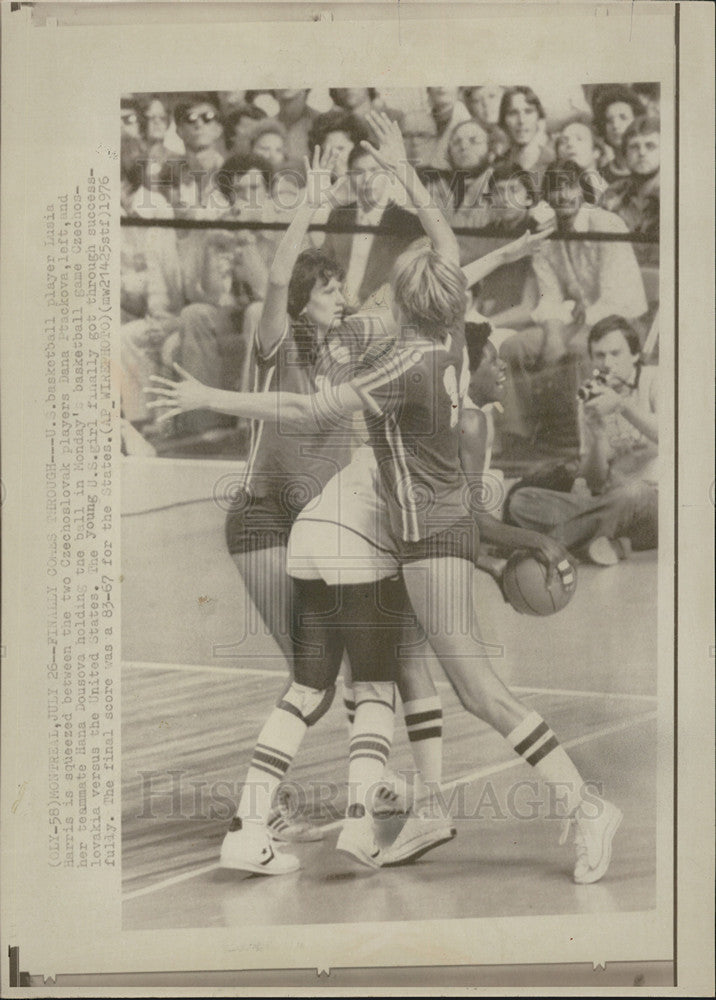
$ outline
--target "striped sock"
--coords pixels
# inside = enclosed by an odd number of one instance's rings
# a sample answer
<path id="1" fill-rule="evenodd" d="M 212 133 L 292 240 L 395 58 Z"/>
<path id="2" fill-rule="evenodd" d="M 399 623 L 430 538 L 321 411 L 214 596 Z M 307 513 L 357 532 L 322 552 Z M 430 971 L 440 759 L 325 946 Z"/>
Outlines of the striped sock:
<path id="1" fill-rule="evenodd" d="M 536 770 L 542 779 L 559 787 L 559 792 L 565 796 L 569 813 L 578 807 L 582 800 L 581 791 L 583 784 L 582 777 L 551 729 L 538 713 L 532 711 L 506 738 L 515 751 L 519 755 Z"/>
<path id="2" fill-rule="evenodd" d="M 352 729 L 355 717 L 355 709 L 356 709 L 352 685 L 347 683 L 344 679 L 343 686 L 343 703 L 346 713 L 349 726 Z"/>
<path id="3" fill-rule="evenodd" d="M 272 712 L 260 733 L 251 761 L 240 799 L 237 816 L 244 820 L 266 824 L 270 816 L 272 799 L 299 748 L 307 727 L 302 718 L 277 706 Z"/>
<path id="4" fill-rule="evenodd" d="M 348 805 L 360 804 L 370 811 L 372 804 L 372 795 L 383 774 L 390 752 L 394 726 L 394 703 L 381 700 L 372 700 L 361 702 L 358 693 L 355 718 L 350 746 L 348 785 Z"/>
<path id="5" fill-rule="evenodd" d="M 438 695 L 404 703 L 403 709 L 406 727 L 417 772 L 414 785 L 414 803 L 429 799 L 429 789 L 426 784 L 440 783 L 442 775 L 442 741 L 443 717 L 441 701 Z"/>

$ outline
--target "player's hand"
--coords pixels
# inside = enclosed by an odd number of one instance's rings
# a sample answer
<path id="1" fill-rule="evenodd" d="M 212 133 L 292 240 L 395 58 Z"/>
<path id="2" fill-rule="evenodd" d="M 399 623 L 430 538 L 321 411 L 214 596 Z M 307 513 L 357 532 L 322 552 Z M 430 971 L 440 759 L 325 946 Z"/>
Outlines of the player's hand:
<path id="1" fill-rule="evenodd" d="M 175 362 L 173 366 L 180 378 L 177 382 L 155 375 L 149 377 L 153 385 L 144 389 L 145 393 L 153 394 L 156 398 L 147 402 L 147 408 L 159 411 L 158 421 L 162 421 L 191 410 L 206 408 L 210 405 L 211 397 L 211 389 L 193 377 Z"/>
<path id="2" fill-rule="evenodd" d="M 307 204 L 315 210 L 327 205 L 334 207 L 341 203 L 341 192 L 347 182 L 344 178 L 333 179 L 333 168 L 337 158 L 337 153 L 329 151 L 321 155 L 320 146 L 315 146 L 312 162 L 308 157 L 304 157 L 304 166 L 306 174 L 306 194 Z"/>
<path id="3" fill-rule="evenodd" d="M 365 140 L 361 140 L 361 147 L 370 153 L 381 166 L 393 173 L 397 172 L 400 164 L 406 163 L 408 159 L 403 138 L 398 125 L 394 122 L 383 112 L 369 112 L 365 117 L 378 139 L 378 148 Z"/>
<path id="4" fill-rule="evenodd" d="M 531 550 L 534 557 L 544 564 L 548 572 L 546 582 L 549 590 L 559 583 L 566 589 L 570 589 L 576 585 L 576 570 L 573 558 L 566 548 L 557 541 L 546 535 L 536 534 Z"/>
<path id="5" fill-rule="evenodd" d="M 528 231 L 517 239 L 507 244 L 501 249 L 506 262 L 512 263 L 532 254 L 542 246 L 548 237 L 555 229 L 554 224 L 535 233 Z"/>

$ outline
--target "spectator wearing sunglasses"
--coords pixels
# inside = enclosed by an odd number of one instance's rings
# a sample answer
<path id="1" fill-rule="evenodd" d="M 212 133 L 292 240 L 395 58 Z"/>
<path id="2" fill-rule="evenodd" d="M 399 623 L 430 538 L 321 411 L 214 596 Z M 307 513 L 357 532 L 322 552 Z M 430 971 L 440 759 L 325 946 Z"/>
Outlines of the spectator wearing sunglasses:
<path id="1" fill-rule="evenodd" d="M 139 104 L 135 99 L 129 96 L 123 96 L 120 101 L 121 131 L 121 138 L 130 138 L 137 139 L 141 138 L 141 112 Z"/>
<path id="2" fill-rule="evenodd" d="M 227 201 L 218 193 L 215 183 L 215 174 L 220 168 L 224 159 L 223 132 L 218 94 L 211 92 L 181 95 L 173 108 L 177 135 L 184 142 L 185 154 L 184 158 L 167 160 L 160 182 L 167 186 L 177 217 L 212 217 L 227 210 Z"/>

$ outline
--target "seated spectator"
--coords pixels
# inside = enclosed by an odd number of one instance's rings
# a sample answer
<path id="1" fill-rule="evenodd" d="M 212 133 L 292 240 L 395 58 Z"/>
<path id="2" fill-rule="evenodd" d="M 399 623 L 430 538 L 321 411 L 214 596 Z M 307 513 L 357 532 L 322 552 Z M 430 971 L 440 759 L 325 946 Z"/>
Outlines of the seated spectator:
<path id="1" fill-rule="evenodd" d="M 426 157 L 425 165 L 443 169 L 449 169 L 447 150 L 450 137 L 456 125 L 471 118 L 465 106 L 459 98 L 459 88 L 427 87 L 428 102 L 436 133 Z"/>
<path id="2" fill-rule="evenodd" d="M 639 99 L 643 109 L 642 114 L 651 118 L 660 118 L 660 83 L 632 83 L 632 89 Z"/>
<path id="3" fill-rule="evenodd" d="M 502 355 L 510 367 L 512 396 L 505 408 L 505 426 L 509 433 L 528 438 L 534 433 L 536 415 L 532 406 L 530 373 L 559 362 L 569 354 L 583 369 L 588 329 L 602 318 L 617 313 L 636 323 L 648 310 L 642 278 L 632 245 L 626 242 L 594 241 L 585 238 L 568 240 L 553 239 L 543 244 L 532 256 L 532 270 L 536 282 L 537 302 L 530 319 L 539 326 L 528 327 L 509 338 L 502 346 Z M 548 169 L 544 177 L 543 196 L 556 215 L 557 233 L 572 234 L 604 233 L 627 234 L 627 227 L 619 217 L 587 202 L 582 185 L 582 171 L 576 163 L 558 162 Z"/>
<path id="4" fill-rule="evenodd" d="M 120 274 L 120 299 L 121 313 L 120 352 L 122 375 L 122 407 L 125 418 L 140 429 L 149 421 L 151 415 L 145 404 L 144 388 L 150 375 L 160 371 L 160 354 L 163 343 L 178 324 L 177 316 L 183 304 L 180 271 L 175 232 L 166 228 L 123 227 L 121 233 Z M 122 216 L 149 218 L 172 218 L 173 213 L 170 205 L 159 192 L 150 192 L 143 186 L 146 150 L 139 138 L 122 139 L 120 166 L 121 189 L 120 204 Z"/>
<path id="5" fill-rule="evenodd" d="M 641 365 L 639 335 L 622 316 L 608 316 L 597 323 L 588 334 L 589 357 L 599 376 L 582 387 L 579 408 L 580 450 L 581 456 L 578 477 L 570 493 L 527 486 L 516 491 L 510 498 L 507 520 L 522 527 L 548 534 L 573 551 L 600 565 L 613 565 L 634 550 L 656 549 L 658 540 L 658 460 L 657 367 Z"/>
<path id="6" fill-rule="evenodd" d="M 491 163 L 508 152 L 509 146 L 509 141 L 506 135 L 499 125 L 499 110 L 504 88 L 500 86 L 486 85 L 474 87 L 462 87 L 462 97 L 470 115 L 481 127 L 486 132 L 488 139 L 488 161 Z"/>
<path id="7" fill-rule="evenodd" d="M 660 122 L 658 118 L 641 117 L 634 120 L 623 135 L 622 148 L 625 165 L 630 171 L 629 176 L 611 185 L 604 197 L 604 207 L 616 213 L 623 219 L 630 231 L 657 239 L 659 235 L 660 189 L 659 179 L 660 167 Z M 658 245 L 635 244 L 635 250 L 640 263 L 659 263 Z"/>
<path id="8" fill-rule="evenodd" d="M 267 160 L 252 153 L 229 156 L 216 176 L 217 186 L 230 206 L 223 217 L 250 222 L 289 222 L 290 218 L 279 210 L 270 197 L 272 174 L 271 166 Z M 282 234 L 279 230 L 250 230 L 257 251 L 267 271 L 274 257 L 276 246 Z M 254 288 L 254 298 L 262 298 L 265 290 L 265 280 L 258 288 Z"/>
<path id="9" fill-rule="evenodd" d="M 402 132 L 408 159 L 415 168 L 427 166 L 430 160 L 433 147 L 438 134 L 434 118 L 430 113 L 421 109 L 416 109 L 405 112 L 403 119 Z"/>
<path id="10" fill-rule="evenodd" d="M 308 139 L 311 150 L 318 146 L 324 159 L 331 162 L 331 171 L 334 178 L 345 176 L 348 171 L 348 156 L 355 145 L 370 138 L 370 133 L 364 120 L 348 112 L 335 110 L 318 115 L 314 121 Z"/>
<path id="11" fill-rule="evenodd" d="M 232 108 L 224 117 L 224 137 L 228 153 L 244 153 L 249 151 L 250 138 L 257 123 L 267 118 L 265 112 L 253 105 L 241 103 Z"/>
<path id="12" fill-rule="evenodd" d="M 328 218 L 328 230 L 323 248 L 325 253 L 332 257 L 345 273 L 344 295 L 348 309 L 367 308 L 380 300 L 386 290 L 391 269 L 397 258 L 415 239 L 424 236 L 424 231 L 415 214 L 400 207 L 391 200 L 392 189 L 387 176 L 379 167 L 370 153 L 356 144 L 347 156 L 350 184 L 350 200 L 348 204 L 333 209 Z M 342 226 L 366 225 L 378 227 L 377 233 L 330 232 L 330 226 Z"/>
<path id="13" fill-rule="evenodd" d="M 122 96 L 120 100 L 121 138 L 133 138 L 137 139 L 141 138 L 141 109 L 138 101 L 130 96 Z"/>
<path id="14" fill-rule="evenodd" d="M 337 109 L 348 112 L 366 121 L 366 115 L 375 110 L 379 110 L 387 114 L 392 121 L 396 121 L 402 131 L 403 117 L 401 112 L 388 108 L 378 95 L 378 91 L 374 88 L 333 88 L 328 90 L 330 97 Z"/>
<path id="15" fill-rule="evenodd" d="M 173 108 L 177 134 L 185 145 L 185 157 L 168 159 L 160 176 L 160 184 L 170 192 L 170 199 L 177 215 L 183 217 L 209 217 L 217 215 L 226 210 L 227 203 L 216 197 L 215 173 L 221 166 L 224 159 L 219 101 L 217 93 L 182 94 Z"/>
<path id="16" fill-rule="evenodd" d="M 266 119 L 255 125 L 250 134 L 249 141 L 249 151 L 267 161 L 274 172 L 287 162 L 286 148 L 287 132 L 284 126 L 275 119 Z"/>
<path id="17" fill-rule="evenodd" d="M 499 118 L 499 125 L 508 137 L 509 149 L 503 158 L 504 162 L 512 164 L 534 175 L 536 185 L 540 187 L 545 170 L 554 159 L 554 155 L 545 132 L 545 111 L 538 97 L 529 86 L 516 86 L 506 89 L 501 100 Z"/>
<path id="18" fill-rule="evenodd" d="M 289 160 L 302 162 L 304 156 L 312 155 L 312 147 L 308 137 L 315 120 L 319 113 L 307 104 L 309 89 L 293 90 L 283 89 L 272 92 L 279 106 L 275 119 L 283 125 L 286 130 L 286 155 Z"/>
<path id="19" fill-rule="evenodd" d="M 603 146 L 597 144 L 591 125 L 579 119 L 565 125 L 555 139 L 555 150 L 558 159 L 564 161 L 569 160 L 577 164 L 582 169 L 582 182 L 586 200 L 593 204 L 600 204 L 607 187 L 606 181 L 599 170 L 599 164 L 603 156 Z"/>
<path id="20" fill-rule="evenodd" d="M 531 314 L 537 303 L 536 284 L 528 255 L 521 259 L 501 266 L 482 279 L 476 289 L 475 304 L 480 313 L 488 317 L 495 328 L 519 328 L 531 323 Z M 527 228 L 540 228 L 531 222 L 530 214 L 539 201 L 539 194 L 535 187 L 532 175 L 504 162 L 494 164 L 489 174 L 484 199 L 489 208 L 491 228 L 502 236 L 516 237 Z"/>
<path id="21" fill-rule="evenodd" d="M 605 158 L 600 167 L 601 172 L 609 184 L 628 176 L 629 170 L 624 160 L 622 149 L 622 141 L 624 133 L 634 119 L 642 114 L 642 106 L 636 94 L 629 88 L 623 85 L 615 85 L 603 88 L 595 93 L 594 120 L 594 127 L 606 144 Z"/>
<path id="22" fill-rule="evenodd" d="M 151 95 L 141 102 L 141 134 L 144 141 L 147 153 L 147 170 L 144 182 L 151 186 L 155 186 L 158 182 L 162 170 L 166 161 L 172 156 L 172 152 L 167 148 L 164 142 L 168 129 L 170 119 L 168 109 L 162 100 L 157 95 Z"/>

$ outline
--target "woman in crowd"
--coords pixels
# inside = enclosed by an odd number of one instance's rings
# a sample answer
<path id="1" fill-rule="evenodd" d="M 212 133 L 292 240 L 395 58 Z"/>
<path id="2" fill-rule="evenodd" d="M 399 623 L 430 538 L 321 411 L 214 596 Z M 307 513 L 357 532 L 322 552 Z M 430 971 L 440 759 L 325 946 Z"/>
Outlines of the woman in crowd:
<path id="1" fill-rule="evenodd" d="M 623 85 L 613 85 L 605 88 L 595 96 L 594 117 L 594 127 L 606 144 L 606 159 L 601 165 L 601 172 L 609 184 L 628 177 L 630 171 L 626 164 L 622 148 L 622 141 L 624 134 L 635 118 L 643 115 L 643 109 L 638 97 L 630 88 Z"/>

